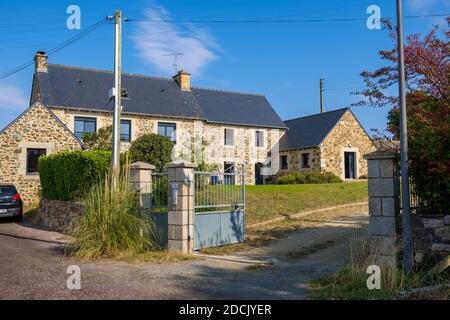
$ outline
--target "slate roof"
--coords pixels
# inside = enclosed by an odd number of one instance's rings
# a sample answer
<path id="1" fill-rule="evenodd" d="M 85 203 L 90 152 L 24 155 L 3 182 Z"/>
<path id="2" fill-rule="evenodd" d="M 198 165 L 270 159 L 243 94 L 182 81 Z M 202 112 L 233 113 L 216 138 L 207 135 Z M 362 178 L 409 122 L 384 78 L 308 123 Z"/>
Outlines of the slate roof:
<path id="1" fill-rule="evenodd" d="M 341 118 L 350 108 L 345 108 L 299 118 L 283 121 L 288 128 L 288 130 L 280 141 L 280 151 L 312 147 L 318 146 L 335 126 Z"/>
<path id="2" fill-rule="evenodd" d="M 128 98 L 122 98 L 123 112 L 167 117 L 199 119 L 215 123 L 258 126 L 262 127 L 285 128 L 284 124 L 265 97 L 262 95 L 232 92 L 192 87 L 190 92 L 181 90 L 177 83 L 172 79 L 130 74 L 123 73 L 122 78 L 122 87 L 128 90 Z M 38 98 L 42 100 L 47 106 L 104 111 L 113 111 L 113 101 L 108 100 L 108 91 L 113 87 L 114 81 L 112 72 L 59 65 L 48 64 L 48 72 L 37 72 L 37 77 L 39 92 Z"/>

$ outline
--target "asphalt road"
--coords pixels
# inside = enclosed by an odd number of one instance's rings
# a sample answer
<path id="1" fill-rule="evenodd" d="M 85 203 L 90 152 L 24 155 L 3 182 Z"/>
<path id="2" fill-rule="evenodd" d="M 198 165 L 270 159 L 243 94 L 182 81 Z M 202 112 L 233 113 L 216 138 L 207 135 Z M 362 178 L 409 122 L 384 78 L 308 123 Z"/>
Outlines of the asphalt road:
<path id="1" fill-rule="evenodd" d="M 296 261 L 283 262 L 271 268 L 247 269 L 250 264 L 212 259 L 198 259 L 182 262 L 158 264 L 154 263 L 136 264 L 106 260 L 88 262 L 69 259 L 61 253 L 65 238 L 60 234 L 33 228 L 25 223 L 20 224 L 3 221 L 0 225 L 0 299 L 305 299 L 307 292 L 307 281 L 320 277 L 333 271 L 344 262 L 348 245 L 344 242 L 337 242 L 335 246 Z M 81 272 L 81 290 L 69 290 L 65 283 L 70 274 L 65 274 L 70 265 L 79 265 Z M 348 237 L 355 232 L 354 226 L 347 231 Z M 296 234 L 294 238 L 301 243 L 302 239 Z M 338 237 L 343 238 L 342 229 Z"/>

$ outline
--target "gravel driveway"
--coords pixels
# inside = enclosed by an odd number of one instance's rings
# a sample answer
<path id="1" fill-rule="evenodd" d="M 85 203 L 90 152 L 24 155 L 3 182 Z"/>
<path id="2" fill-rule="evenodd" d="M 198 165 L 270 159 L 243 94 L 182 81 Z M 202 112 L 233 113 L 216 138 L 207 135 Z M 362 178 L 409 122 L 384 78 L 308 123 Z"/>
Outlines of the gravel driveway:
<path id="1" fill-rule="evenodd" d="M 61 252 L 65 239 L 61 234 L 37 229 L 25 223 L 21 224 L 4 222 L 0 223 L 0 299 L 305 299 L 307 291 L 307 281 L 320 277 L 333 271 L 345 261 L 348 244 L 344 240 L 364 230 L 365 222 L 357 223 L 352 222 L 347 229 L 344 224 L 335 228 L 337 237 L 341 240 L 333 246 L 297 260 L 284 261 L 269 268 L 249 268 L 250 264 L 209 258 L 201 258 L 182 262 L 158 264 L 154 263 L 136 264 L 107 260 L 88 262 L 69 259 L 63 256 Z M 287 243 L 280 246 L 292 249 L 293 243 L 301 244 L 314 233 L 314 237 L 319 237 L 320 230 L 326 230 L 328 239 L 330 235 L 329 226 L 325 226 L 299 231 L 286 237 Z M 66 288 L 67 267 L 71 265 L 78 265 L 81 270 L 81 290 L 70 290 Z M 267 252 L 272 252 L 280 245 L 275 242 L 268 247 Z M 360 218 L 365 221 L 363 213 Z"/>

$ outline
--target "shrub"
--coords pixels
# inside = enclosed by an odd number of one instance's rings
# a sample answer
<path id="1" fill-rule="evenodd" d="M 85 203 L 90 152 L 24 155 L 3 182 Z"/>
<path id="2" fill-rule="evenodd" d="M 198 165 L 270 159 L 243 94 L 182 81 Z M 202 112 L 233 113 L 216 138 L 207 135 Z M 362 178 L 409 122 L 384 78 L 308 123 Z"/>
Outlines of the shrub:
<path id="1" fill-rule="evenodd" d="M 85 133 L 82 137 L 83 142 L 89 150 L 99 150 L 112 151 L 112 126 L 108 126 L 100 128 L 97 132 L 91 133 Z"/>
<path id="2" fill-rule="evenodd" d="M 154 134 L 147 134 L 139 137 L 139 138 L 132 142 L 129 151 L 129 155 L 132 162 L 140 161 L 148 163 L 154 165 L 158 170 L 162 170 L 171 160 L 171 156 L 174 145 L 169 138 L 160 135 Z"/>
<path id="3" fill-rule="evenodd" d="M 85 209 L 72 234 L 75 239 L 67 248 L 69 253 L 76 257 L 83 258 L 115 257 L 128 254 L 141 253 L 148 250 L 157 248 L 155 241 L 158 236 L 158 230 L 151 218 L 147 216 L 141 217 L 139 213 L 136 193 L 129 181 L 128 166 L 125 166 L 120 175 L 117 185 L 114 189 L 111 184 L 111 172 L 94 183 L 85 199 Z"/>
<path id="4" fill-rule="evenodd" d="M 276 182 L 278 184 L 311 184 L 332 183 L 340 183 L 344 181 L 341 178 L 332 173 L 328 172 L 311 171 L 309 172 L 299 172 L 277 177 Z"/>
<path id="5" fill-rule="evenodd" d="M 42 190 L 42 196 L 47 199 L 54 200 L 63 200 L 68 201 L 81 199 L 97 179 L 101 178 L 106 174 L 111 162 L 111 152 L 105 151 L 68 151 L 41 157 L 39 159 L 38 168 Z"/>
<path id="6" fill-rule="evenodd" d="M 450 211 L 450 179 L 450 123 L 449 119 L 450 113 L 450 99 L 436 99 L 419 92 L 407 95 L 408 119 L 408 142 L 409 148 L 408 152 L 410 163 L 410 176 L 416 193 L 420 201 L 419 206 L 422 213 L 437 214 L 448 214 Z M 397 135 L 399 131 L 398 121 L 399 114 L 398 110 L 394 110 L 389 113 L 390 126 Z"/>

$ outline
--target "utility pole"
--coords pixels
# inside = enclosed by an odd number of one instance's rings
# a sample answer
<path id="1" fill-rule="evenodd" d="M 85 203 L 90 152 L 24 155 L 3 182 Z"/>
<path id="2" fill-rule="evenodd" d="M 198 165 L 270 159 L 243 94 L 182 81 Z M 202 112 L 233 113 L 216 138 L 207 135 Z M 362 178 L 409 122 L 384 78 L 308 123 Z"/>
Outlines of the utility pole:
<path id="1" fill-rule="evenodd" d="M 399 83 L 399 95 L 400 117 L 400 149 L 401 161 L 402 211 L 403 241 L 403 267 L 405 272 L 411 272 L 413 269 L 413 250 L 411 236 L 410 207 L 409 178 L 408 148 L 407 125 L 406 101 L 405 92 L 405 81 L 404 58 L 403 36 L 402 13 L 402 0 L 397 0 L 397 40 Z"/>
<path id="2" fill-rule="evenodd" d="M 324 80 L 322 77 L 320 80 L 320 113 L 323 113 L 324 111 Z"/>
<path id="3" fill-rule="evenodd" d="M 114 100 L 115 98 L 113 117 L 113 138 L 112 159 L 113 181 L 113 185 L 116 186 L 119 175 L 120 169 L 120 130 L 121 108 L 121 64 L 122 30 L 122 12 L 119 10 L 115 10 L 115 61 L 114 72 L 115 82 L 114 93 L 115 91 Z"/>

